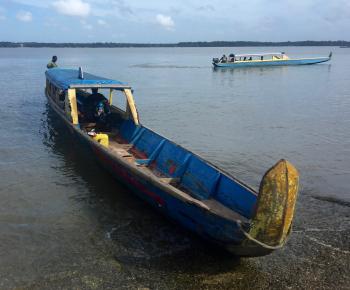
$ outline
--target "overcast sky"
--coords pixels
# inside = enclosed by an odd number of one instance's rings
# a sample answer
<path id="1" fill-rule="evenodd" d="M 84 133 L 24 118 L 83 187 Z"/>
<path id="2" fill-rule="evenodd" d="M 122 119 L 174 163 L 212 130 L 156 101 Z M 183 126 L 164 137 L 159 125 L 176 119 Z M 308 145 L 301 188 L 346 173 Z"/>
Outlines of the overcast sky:
<path id="1" fill-rule="evenodd" d="M 268 41 L 305 40 L 350 40 L 350 0 L 230 0 L 226 1 L 210 0 L 171 0 L 165 1 L 127 0 L 0 0 L 0 41 L 78 42 L 105 42 L 165 43 L 182 41 L 245 40 Z"/>

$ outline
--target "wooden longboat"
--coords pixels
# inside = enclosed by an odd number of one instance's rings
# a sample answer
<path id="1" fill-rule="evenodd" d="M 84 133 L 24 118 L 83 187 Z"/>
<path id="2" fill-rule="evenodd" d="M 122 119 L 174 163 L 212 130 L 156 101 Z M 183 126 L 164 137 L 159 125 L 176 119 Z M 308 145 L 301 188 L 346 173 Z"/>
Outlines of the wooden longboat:
<path id="1" fill-rule="evenodd" d="M 217 58 L 213 58 L 212 63 L 215 68 L 239 68 L 246 67 L 269 66 L 275 66 L 298 65 L 308 65 L 326 62 L 330 60 L 332 56 L 332 52 L 326 57 L 300 58 L 293 59 L 288 57 L 284 52 L 277 52 L 275 53 L 249 54 L 231 54 L 227 57 Z"/>
<path id="2" fill-rule="evenodd" d="M 46 71 L 46 95 L 52 108 L 62 119 L 75 137 L 88 148 L 100 163 L 118 180 L 126 185 L 138 196 L 146 201 L 168 217 L 207 240 L 220 246 L 239 256 L 260 256 L 268 254 L 284 245 L 290 233 L 298 190 L 299 174 L 291 163 L 282 159 L 266 172 L 261 182 L 259 192 L 254 190 L 228 173 L 179 145 L 163 137 L 140 123 L 131 87 L 121 82 L 92 75 L 78 70 L 54 68 Z M 88 100 L 92 98 L 92 90 L 98 88 L 100 93 L 106 91 L 109 104 L 111 103 L 108 123 L 99 124 L 87 119 L 86 114 Z M 125 108 L 112 105 L 116 95 L 124 99 Z M 104 136 L 101 140 L 95 136 Z"/>

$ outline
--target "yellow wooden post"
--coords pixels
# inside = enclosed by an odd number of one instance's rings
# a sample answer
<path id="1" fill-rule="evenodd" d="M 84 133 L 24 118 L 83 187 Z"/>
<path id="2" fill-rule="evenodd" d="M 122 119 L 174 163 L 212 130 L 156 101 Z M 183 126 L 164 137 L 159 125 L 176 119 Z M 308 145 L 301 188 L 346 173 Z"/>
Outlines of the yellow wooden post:
<path id="1" fill-rule="evenodd" d="M 136 107 L 132 94 L 131 89 L 125 89 L 124 92 L 126 96 L 128 104 L 129 107 L 133 118 L 134 123 L 137 125 L 139 124 L 138 114 L 137 111 Z"/>
<path id="2" fill-rule="evenodd" d="M 77 100 L 76 99 L 76 90 L 74 89 L 68 89 L 68 99 L 70 107 L 70 111 L 71 119 L 72 123 L 75 125 L 79 123 L 78 120 Z"/>
<path id="3" fill-rule="evenodd" d="M 113 98 L 112 100 L 113 96 L 113 89 L 110 89 L 109 96 L 109 105 L 113 105 L 112 104 Z"/>

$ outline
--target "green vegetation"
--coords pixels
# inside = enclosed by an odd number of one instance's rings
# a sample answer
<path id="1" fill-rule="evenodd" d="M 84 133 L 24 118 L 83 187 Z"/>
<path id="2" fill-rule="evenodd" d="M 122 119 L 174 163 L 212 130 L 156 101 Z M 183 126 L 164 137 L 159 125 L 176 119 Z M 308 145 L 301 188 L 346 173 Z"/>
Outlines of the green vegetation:
<path id="1" fill-rule="evenodd" d="M 350 46 L 350 41 L 345 41 L 341 40 L 335 41 L 311 41 L 297 41 L 275 42 L 242 41 L 222 41 L 200 42 L 195 42 L 163 43 L 117 43 L 107 42 L 85 43 L 52 43 L 30 42 L 0 42 L 0 47 L 9 47 L 13 48 L 18 47 L 45 47 L 62 48 L 66 47 L 77 48 L 111 48 L 142 47 L 245 47 L 264 46 L 268 47 L 273 46 Z"/>

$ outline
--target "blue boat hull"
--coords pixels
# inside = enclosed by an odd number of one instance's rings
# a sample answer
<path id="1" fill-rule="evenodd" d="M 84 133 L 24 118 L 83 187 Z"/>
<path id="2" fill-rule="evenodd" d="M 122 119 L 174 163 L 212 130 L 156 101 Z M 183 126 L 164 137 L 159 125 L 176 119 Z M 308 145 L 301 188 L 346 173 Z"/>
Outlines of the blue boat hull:
<path id="1" fill-rule="evenodd" d="M 271 253 L 273 250 L 251 241 L 244 235 L 242 229 L 249 230 L 249 223 L 240 224 L 235 220 L 229 219 L 212 213 L 192 203 L 187 202 L 171 194 L 167 188 L 160 183 L 148 178 L 141 173 L 130 166 L 123 160 L 111 154 L 102 146 L 83 133 L 78 127 L 71 124 L 62 113 L 54 102 L 48 97 L 49 103 L 54 110 L 61 118 L 67 126 L 69 130 L 79 141 L 84 147 L 88 149 L 101 165 L 113 175 L 118 181 L 122 183 L 135 193 L 140 198 L 144 200 L 160 212 L 189 230 L 197 234 L 209 242 L 226 249 L 234 255 L 247 257 L 252 256 L 262 256 Z"/>
<path id="2" fill-rule="evenodd" d="M 113 176 L 162 213 L 178 223 L 209 241 L 227 249 L 238 256 L 258 256 L 265 255 L 283 246 L 290 232 L 298 190 L 299 178 L 298 172 L 292 164 L 283 159 L 279 161 L 265 173 L 260 184 L 259 193 L 231 175 L 192 152 L 140 124 L 130 85 L 88 74 L 83 79 L 81 70 L 51 69 L 46 72 L 46 94 L 51 106 L 59 115 L 73 134 Z M 127 104 L 126 111 L 112 105 L 113 90 L 123 91 Z M 108 88 L 110 94 L 109 101 L 102 95 L 96 92 L 96 88 Z M 100 105 L 107 111 L 102 115 Z M 92 89 L 90 94 L 86 89 Z"/>
<path id="3" fill-rule="evenodd" d="M 297 59 L 284 60 L 272 61 L 253 61 L 237 62 L 217 63 L 213 62 L 214 67 L 227 68 L 236 68 L 249 67 L 270 66 L 278 66 L 299 65 L 308 65 L 326 62 L 330 60 L 330 58 L 328 57 L 321 57 L 323 58 Z"/>

